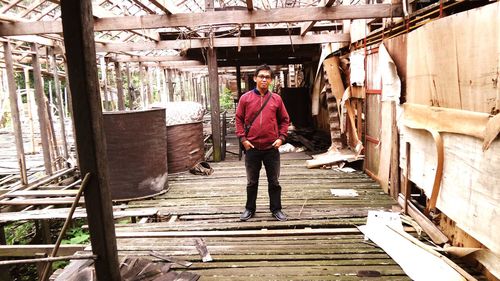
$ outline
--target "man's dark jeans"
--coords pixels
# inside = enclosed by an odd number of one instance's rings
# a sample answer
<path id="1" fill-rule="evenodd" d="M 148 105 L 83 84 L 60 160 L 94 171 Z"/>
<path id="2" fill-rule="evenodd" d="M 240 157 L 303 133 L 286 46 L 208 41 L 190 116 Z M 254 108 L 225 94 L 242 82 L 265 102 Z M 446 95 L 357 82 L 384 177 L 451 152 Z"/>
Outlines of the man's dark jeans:
<path id="1" fill-rule="evenodd" d="M 246 209 L 255 212 L 258 189 L 259 175 L 263 162 L 265 168 L 268 181 L 268 191 L 270 203 L 270 209 L 273 213 L 281 209 L 281 187 L 278 180 L 280 172 L 280 158 L 279 151 L 273 148 L 266 150 L 261 150 L 251 149 L 246 152 L 245 163 L 247 178 L 247 196 Z"/>

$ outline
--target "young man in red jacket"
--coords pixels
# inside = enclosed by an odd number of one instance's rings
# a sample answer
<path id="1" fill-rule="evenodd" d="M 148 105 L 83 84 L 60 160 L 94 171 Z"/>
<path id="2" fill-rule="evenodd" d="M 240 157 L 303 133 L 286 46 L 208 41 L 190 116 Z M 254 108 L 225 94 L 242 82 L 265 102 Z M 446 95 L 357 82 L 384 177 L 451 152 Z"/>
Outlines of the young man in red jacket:
<path id="1" fill-rule="evenodd" d="M 256 210 L 256 204 L 259 176 L 262 163 L 264 163 L 268 182 L 268 191 L 270 202 L 270 209 L 273 215 L 277 220 L 284 221 L 288 218 L 282 211 L 281 200 L 281 187 L 278 180 L 280 172 L 280 157 L 278 149 L 283 143 L 286 137 L 289 124 L 289 116 L 280 96 L 269 91 L 269 86 L 273 78 L 273 74 L 270 67 L 266 65 L 261 65 L 256 70 L 253 78 L 256 83 L 256 88 L 242 95 L 239 101 L 236 113 L 236 133 L 245 149 L 245 165 L 247 177 L 247 198 L 245 210 L 240 216 L 240 220 L 245 221 L 251 218 L 254 214 Z M 246 131 L 245 128 L 251 124 L 250 129 Z M 259 111 L 264 104 L 263 110 L 259 113 Z"/>

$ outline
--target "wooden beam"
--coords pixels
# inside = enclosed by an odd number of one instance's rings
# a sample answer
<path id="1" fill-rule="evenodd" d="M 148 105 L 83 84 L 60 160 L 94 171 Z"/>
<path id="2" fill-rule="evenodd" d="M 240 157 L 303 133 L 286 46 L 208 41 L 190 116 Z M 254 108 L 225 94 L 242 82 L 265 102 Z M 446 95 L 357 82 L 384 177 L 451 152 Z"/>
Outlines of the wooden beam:
<path id="1" fill-rule="evenodd" d="M 317 21 L 310 21 L 302 24 L 301 29 L 300 35 L 303 36 L 309 31 L 310 31 L 312 27 L 313 27 L 316 22 Z M 334 4 L 335 0 L 329 0 L 325 3 L 325 7 L 330 7 Z"/>
<path id="2" fill-rule="evenodd" d="M 93 8 L 93 13 L 94 17 L 99 18 L 114 17 L 118 16 L 100 6 L 94 3 Z M 159 41 L 159 35 L 158 33 L 150 34 L 153 32 L 150 30 L 138 30 L 140 31 L 134 30 L 130 30 L 131 33 L 144 37 L 153 41 Z"/>
<path id="3" fill-rule="evenodd" d="M 34 2 L 30 5 L 30 6 L 26 8 L 26 10 L 17 15 L 23 18 L 37 8 L 43 3 L 45 3 L 45 1 L 39 0 Z"/>
<path id="4" fill-rule="evenodd" d="M 78 153 L 79 165 L 82 174 L 90 173 L 91 177 L 87 188 L 84 193 L 86 201 L 93 204 L 86 204 L 86 207 L 93 253 L 99 257 L 95 262 L 96 273 L 98 280 L 121 281 L 120 276 L 111 199 L 108 188 L 107 161 L 103 128 L 102 113 L 97 72 L 96 57 L 93 27 L 92 4 L 90 0 L 75 1 L 71 0 L 61 0 L 61 13 L 69 76 L 72 98 L 72 103 Z"/>
<path id="5" fill-rule="evenodd" d="M 30 35 L 25 35 L 27 36 L 20 35 L 22 36 L 13 36 L 7 37 L 12 40 L 27 42 L 30 43 L 37 43 L 41 45 L 50 46 L 54 46 L 54 42 L 53 40 L 38 36 Z"/>
<path id="6" fill-rule="evenodd" d="M 16 5 L 23 0 L 12 0 L 11 2 L 6 5 L 3 6 L 0 10 L 0 14 L 4 14 L 5 13 L 10 9 Z"/>
<path id="7" fill-rule="evenodd" d="M 289 45 L 292 43 L 295 45 L 306 45 L 326 43 L 350 42 L 350 38 L 349 34 L 319 34 L 321 35 L 291 36 L 270 36 L 251 38 L 252 37 L 234 38 L 214 38 L 214 47 L 233 47 L 240 46 L 244 47 L 253 46 L 268 46 Z M 98 52 L 115 52 L 138 51 L 152 50 L 171 49 L 200 48 L 207 48 L 209 45 L 208 40 L 196 39 L 192 39 L 190 40 L 181 40 L 161 41 L 156 43 L 152 42 L 138 42 L 114 43 L 110 42 L 105 44 L 97 43 L 96 48 Z"/>
<path id="8" fill-rule="evenodd" d="M 256 32 L 255 25 L 256 24 L 252 23 L 250 25 L 250 33 L 252 38 L 255 38 L 256 36 Z M 246 0 L 247 10 L 250 12 L 254 10 L 253 4 L 253 0 Z"/>
<path id="9" fill-rule="evenodd" d="M 117 55 L 119 56 L 110 57 L 110 61 L 113 62 L 150 62 L 175 61 L 173 62 L 180 61 L 187 61 L 188 59 L 184 57 L 180 56 L 131 56 Z"/>
<path id="10" fill-rule="evenodd" d="M 221 231 L 185 231 L 155 232 L 117 232 L 117 238 L 153 238 L 176 237 L 258 237 L 267 236 L 265 237 L 286 236 L 319 235 L 350 234 L 360 234 L 361 232 L 356 228 L 320 228 L 316 229 L 288 229 L 254 230 L 243 230 Z"/>
<path id="11" fill-rule="evenodd" d="M 0 257 L 34 257 L 38 253 L 44 253 L 49 254 L 55 246 L 53 245 L 0 245 Z M 78 251 L 83 251 L 88 245 L 84 245 L 64 244 L 66 245 L 60 245 L 59 252 L 62 255 L 71 255 Z"/>
<path id="12" fill-rule="evenodd" d="M 168 15 L 178 13 L 178 7 L 169 0 L 149 0 L 150 2 Z"/>
<path id="13" fill-rule="evenodd" d="M 113 17 L 101 18 L 95 20 L 94 31 L 100 31 L 144 29 L 150 29 L 187 26 L 192 27 L 207 25 L 240 24 L 256 24 L 290 22 L 355 19 L 399 17 L 402 17 L 402 8 L 401 4 L 375 4 L 369 5 L 336 6 L 328 8 L 320 7 L 294 8 L 265 10 L 243 11 L 212 11 L 201 13 L 182 13 L 170 15 L 156 15 Z M 4 23 L 0 25 L 0 36 L 17 35 L 31 35 L 56 33 L 61 33 L 62 29 L 61 20 L 54 21 L 26 22 L 20 22 Z"/>
<path id="14" fill-rule="evenodd" d="M 52 175 L 52 161 L 50 153 L 49 139 L 48 130 L 47 115 L 45 101 L 46 97 L 45 97 L 43 84 L 38 52 L 38 46 L 35 42 L 31 44 L 32 58 L 32 63 L 34 80 L 35 96 L 35 101 L 37 105 L 38 118 L 40 127 L 40 131 L 42 146 L 43 155 L 44 161 L 45 171 L 47 175 Z"/>
<path id="15" fill-rule="evenodd" d="M 16 147 L 17 159 L 19 166 L 20 176 L 22 185 L 27 185 L 28 181 L 26 171 L 26 162 L 23 143 L 22 131 L 18 103 L 17 90 L 14 72 L 12 57 L 12 50 L 10 42 L 3 42 L 4 56 L 6 67 L 8 89 L 9 93 L 10 109 L 12 119 L 12 123 L 14 131 L 15 141 Z"/>

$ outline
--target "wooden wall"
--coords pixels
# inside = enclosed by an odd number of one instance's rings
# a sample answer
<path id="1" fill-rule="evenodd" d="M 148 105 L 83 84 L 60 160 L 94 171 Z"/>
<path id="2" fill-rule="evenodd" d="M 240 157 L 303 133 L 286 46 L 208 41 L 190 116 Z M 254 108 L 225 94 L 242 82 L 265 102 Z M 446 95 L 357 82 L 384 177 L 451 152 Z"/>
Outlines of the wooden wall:
<path id="1" fill-rule="evenodd" d="M 483 7 L 443 18 L 430 23 L 408 34 L 407 81 L 408 101 L 414 103 L 475 111 L 489 113 L 499 110 L 500 96 L 499 87 L 500 39 L 499 35 L 500 29 L 500 4 L 497 2 Z"/>
<path id="2" fill-rule="evenodd" d="M 500 34 L 500 4 L 497 2 L 483 7 L 454 15 L 432 22 L 408 34 L 406 89 L 407 101 L 413 103 L 489 113 L 498 112 L 499 102 Z M 442 133 L 444 144 L 444 167 L 440 193 L 437 202 L 437 208 L 454 221 L 458 227 L 462 229 L 496 253 L 500 255 L 500 240 L 498 236 L 500 229 L 500 156 L 500 139 L 496 139 L 488 150 L 482 151 L 482 140 L 464 135 Z M 410 179 L 425 191 L 426 195 L 430 198 L 436 167 L 436 150 L 434 142 L 430 134 L 423 130 L 414 130 L 402 127 L 400 146 L 400 166 L 403 170 L 406 165 L 405 142 L 410 142 L 411 148 Z"/>

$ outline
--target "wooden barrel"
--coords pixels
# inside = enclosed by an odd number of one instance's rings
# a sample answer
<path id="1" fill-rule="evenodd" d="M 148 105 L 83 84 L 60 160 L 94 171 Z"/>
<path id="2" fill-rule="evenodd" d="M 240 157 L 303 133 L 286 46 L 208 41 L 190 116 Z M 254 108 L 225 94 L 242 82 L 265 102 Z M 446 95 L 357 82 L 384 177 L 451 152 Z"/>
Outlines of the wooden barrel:
<path id="1" fill-rule="evenodd" d="M 199 122 L 167 126 L 167 146 L 168 172 L 171 173 L 183 172 L 188 170 L 198 162 L 204 160 L 203 124 L 201 121 Z"/>
<path id="2" fill-rule="evenodd" d="M 112 200 L 127 200 L 152 196 L 162 192 L 167 185 L 167 147 L 165 121 L 165 109 L 151 109 L 153 110 L 109 112 L 103 114 L 103 121 L 107 147 L 109 183 Z"/>

